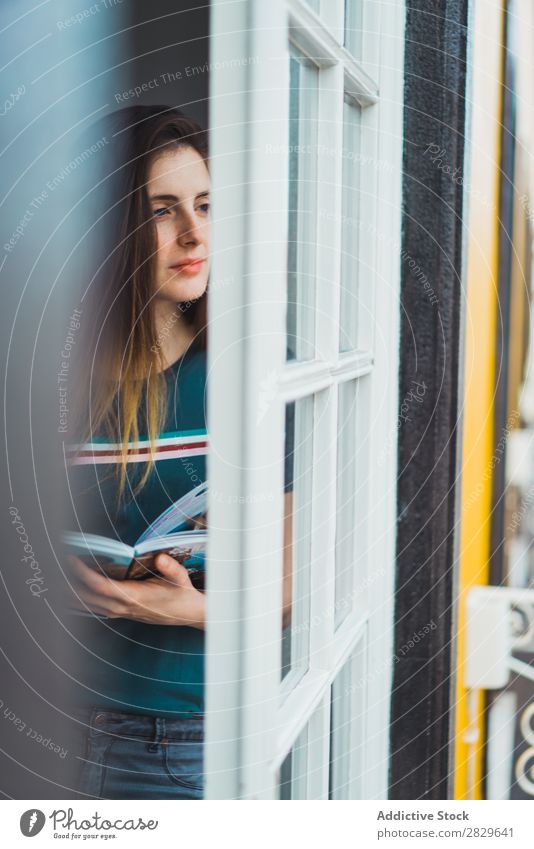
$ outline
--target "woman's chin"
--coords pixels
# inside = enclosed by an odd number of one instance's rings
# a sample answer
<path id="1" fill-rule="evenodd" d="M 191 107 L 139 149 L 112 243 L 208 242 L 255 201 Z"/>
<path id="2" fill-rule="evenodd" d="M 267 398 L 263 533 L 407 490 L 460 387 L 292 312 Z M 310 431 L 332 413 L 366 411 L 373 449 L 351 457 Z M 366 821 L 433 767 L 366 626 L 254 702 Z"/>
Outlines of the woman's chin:
<path id="1" fill-rule="evenodd" d="M 196 299 L 202 296 L 206 290 L 207 286 L 207 279 L 199 278 L 201 279 L 193 279 L 189 280 L 177 279 L 170 281 L 165 285 L 159 289 L 159 297 L 178 302 L 185 302 Z"/>

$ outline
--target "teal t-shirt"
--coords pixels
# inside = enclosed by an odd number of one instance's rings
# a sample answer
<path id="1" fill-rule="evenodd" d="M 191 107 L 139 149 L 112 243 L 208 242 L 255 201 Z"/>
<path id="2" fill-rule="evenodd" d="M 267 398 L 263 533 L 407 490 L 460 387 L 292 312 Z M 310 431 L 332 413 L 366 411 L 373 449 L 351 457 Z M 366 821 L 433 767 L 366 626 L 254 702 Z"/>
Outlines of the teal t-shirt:
<path id="1" fill-rule="evenodd" d="M 70 529 L 110 536 L 132 545 L 152 521 L 171 504 L 206 479 L 207 438 L 206 421 L 206 353 L 194 345 L 164 373 L 168 383 L 168 406 L 165 428 L 157 441 L 155 465 L 147 482 L 138 495 L 133 498 L 129 486 L 133 488 L 143 468 L 147 441 L 145 436 L 129 447 L 128 472 L 124 502 L 116 509 L 117 482 L 115 472 L 119 446 L 97 439 L 76 452 L 69 470 L 72 512 Z M 127 619 L 77 618 L 82 646 L 74 699 L 76 704 L 174 718 L 204 712 L 204 660 L 205 634 L 203 630 L 188 627 L 147 624 Z"/>

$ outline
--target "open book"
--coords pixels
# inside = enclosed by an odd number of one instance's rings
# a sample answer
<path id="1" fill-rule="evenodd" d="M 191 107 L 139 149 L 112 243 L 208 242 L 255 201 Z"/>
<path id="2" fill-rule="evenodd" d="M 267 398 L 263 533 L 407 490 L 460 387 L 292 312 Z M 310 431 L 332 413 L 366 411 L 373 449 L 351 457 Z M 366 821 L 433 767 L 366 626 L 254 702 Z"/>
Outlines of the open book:
<path id="1" fill-rule="evenodd" d="M 205 587 L 205 555 L 207 539 L 207 481 L 189 492 L 158 516 L 131 547 L 116 539 L 97 535 L 74 532 L 63 533 L 63 540 L 69 552 L 81 558 L 89 565 L 100 570 L 109 577 L 117 580 L 130 579 L 145 579 L 159 574 L 153 560 L 158 553 L 165 552 L 183 564 L 188 570 L 191 581 L 196 588 L 203 591 Z"/>

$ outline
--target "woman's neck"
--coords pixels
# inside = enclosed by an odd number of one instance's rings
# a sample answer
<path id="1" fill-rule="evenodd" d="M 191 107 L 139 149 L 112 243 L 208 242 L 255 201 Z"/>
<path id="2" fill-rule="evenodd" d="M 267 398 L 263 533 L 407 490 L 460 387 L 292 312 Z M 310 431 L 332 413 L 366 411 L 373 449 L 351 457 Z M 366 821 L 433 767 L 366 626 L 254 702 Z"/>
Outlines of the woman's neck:
<path id="1" fill-rule="evenodd" d="M 155 304 L 155 324 L 156 336 L 155 345 L 162 358 L 164 370 L 173 364 L 188 348 L 194 338 L 194 331 L 185 321 L 183 314 L 182 304 L 168 301 L 158 300 Z"/>

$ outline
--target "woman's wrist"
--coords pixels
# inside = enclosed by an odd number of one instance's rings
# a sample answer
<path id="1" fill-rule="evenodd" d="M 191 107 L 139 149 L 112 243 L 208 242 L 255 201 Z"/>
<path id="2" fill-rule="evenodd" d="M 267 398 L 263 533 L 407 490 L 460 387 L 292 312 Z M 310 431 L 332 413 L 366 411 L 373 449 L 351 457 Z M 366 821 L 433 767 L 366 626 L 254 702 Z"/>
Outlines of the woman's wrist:
<path id="1" fill-rule="evenodd" d="M 190 621 L 183 623 L 200 630 L 205 630 L 205 594 L 195 589 L 195 600 L 191 611 L 192 617 Z"/>

